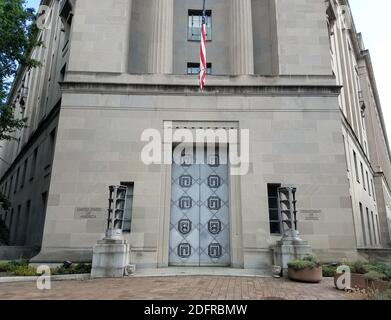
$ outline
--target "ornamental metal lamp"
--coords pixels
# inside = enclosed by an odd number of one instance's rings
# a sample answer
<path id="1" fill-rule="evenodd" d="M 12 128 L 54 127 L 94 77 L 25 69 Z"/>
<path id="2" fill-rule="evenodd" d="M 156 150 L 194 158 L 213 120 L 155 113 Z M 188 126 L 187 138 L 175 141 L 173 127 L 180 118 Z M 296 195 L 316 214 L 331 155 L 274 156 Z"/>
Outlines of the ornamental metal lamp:
<path id="1" fill-rule="evenodd" d="M 112 185 L 114 186 L 109 186 L 109 204 L 108 211 L 107 226 L 106 235 L 105 239 L 112 240 L 123 240 L 122 234 L 124 219 L 124 214 L 126 202 L 127 190 L 127 186 L 116 186 Z"/>
<path id="2" fill-rule="evenodd" d="M 299 238 L 299 234 L 297 224 L 297 212 L 296 203 L 297 205 L 296 194 L 297 188 L 292 186 L 283 186 L 278 189 L 279 212 L 281 224 L 281 228 L 283 233 L 283 240 L 303 241 Z"/>

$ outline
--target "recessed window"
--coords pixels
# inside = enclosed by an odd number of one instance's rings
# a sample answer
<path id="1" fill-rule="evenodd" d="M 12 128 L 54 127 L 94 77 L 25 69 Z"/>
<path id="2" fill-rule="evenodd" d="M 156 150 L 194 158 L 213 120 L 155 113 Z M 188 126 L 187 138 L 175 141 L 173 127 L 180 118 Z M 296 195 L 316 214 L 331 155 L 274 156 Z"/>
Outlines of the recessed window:
<path id="1" fill-rule="evenodd" d="M 20 172 L 20 166 L 17 170 L 15 181 L 14 189 L 14 193 L 16 193 L 18 189 L 19 178 Z"/>
<path id="2" fill-rule="evenodd" d="M 191 41 L 200 41 L 201 39 L 202 16 L 202 10 L 189 10 L 188 13 L 188 40 Z M 206 14 L 206 37 L 207 41 L 211 41 L 212 39 L 212 11 L 207 9 Z"/>
<path id="3" fill-rule="evenodd" d="M 8 187 L 8 181 L 6 181 L 4 187 L 3 191 L 3 195 L 6 196 L 7 195 Z"/>
<path id="4" fill-rule="evenodd" d="M 364 170 L 362 162 L 360 162 L 361 170 L 363 185 L 364 190 L 366 191 L 366 186 L 364 174 Z"/>
<path id="5" fill-rule="evenodd" d="M 371 211 L 371 217 L 373 230 L 374 242 L 375 245 L 379 245 L 378 244 L 377 229 L 375 225 L 375 219 L 373 211 Z"/>
<path id="6" fill-rule="evenodd" d="M 378 215 L 376 215 L 376 224 L 378 236 L 378 242 L 379 246 L 381 244 L 380 233 L 380 228 Z"/>
<path id="7" fill-rule="evenodd" d="M 372 247 L 374 244 L 373 238 L 373 234 L 372 230 L 373 231 L 370 218 L 369 210 L 367 207 L 366 210 L 367 220 L 369 233 L 370 243 Z"/>
<path id="8" fill-rule="evenodd" d="M 50 167 L 52 164 L 55 150 L 56 136 L 56 128 L 52 130 L 47 140 L 47 147 L 46 164 L 46 168 Z"/>
<path id="9" fill-rule="evenodd" d="M 9 186 L 7 198 L 9 198 L 11 194 L 12 187 L 14 178 L 14 176 L 12 175 L 10 180 L 10 184 Z"/>
<path id="10" fill-rule="evenodd" d="M 278 188 L 282 185 L 278 184 L 268 184 L 268 197 L 269 215 L 270 229 L 270 233 L 273 235 L 280 235 L 281 233 L 281 219 L 280 217 L 278 207 L 279 209 L 278 202 Z"/>
<path id="11" fill-rule="evenodd" d="M 24 186 L 26 177 L 27 168 L 28 164 L 28 158 L 26 158 L 24 162 L 22 173 L 21 182 L 21 190 Z"/>
<path id="12" fill-rule="evenodd" d="M 36 171 L 37 161 L 38 151 L 38 147 L 34 150 L 30 170 L 30 181 L 32 181 L 34 179 Z"/>
<path id="13" fill-rule="evenodd" d="M 11 211 L 8 224 L 8 228 L 10 233 L 9 232 L 9 236 L 8 240 L 10 243 L 11 238 L 10 240 L 11 233 L 10 235 L 12 228 L 11 230 L 12 226 L 12 223 L 14 215 L 14 208 L 11 208 Z"/>
<path id="14" fill-rule="evenodd" d="M 368 171 L 366 171 L 366 176 L 367 180 L 368 190 L 370 197 L 372 195 L 371 192 L 371 187 L 369 179 Z"/>
<path id="15" fill-rule="evenodd" d="M 124 233 L 130 233 L 131 231 L 132 214 L 133 204 L 134 183 L 130 182 L 123 182 L 120 184 L 127 187 L 127 193 L 125 207 L 124 213 L 123 230 Z"/>
<path id="16" fill-rule="evenodd" d="M 365 247 L 369 244 L 367 242 L 366 231 L 366 227 L 364 218 L 363 207 L 362 203 L 359 203 L 360 211 L 361 223 L 363 235 L 364 248 Z"/>
<path id="17" fill-rule="evenodd" d="M 196 63 L 191 62 L 187 63 L 187 74 L 190 75 L 196 75 L 200 73 L 200 63 Z M 210 75 L 212 74 L 212 63 L 207 63 L 207 74 Z"/>
<path id="18" fill-rule="evenodd" d="M 356 151 L 353 151 L 354 163 L 355 167 L 356 179 L 359 184 L 360 182 L 358 167 L 357 156 L 355 152 Z"/>

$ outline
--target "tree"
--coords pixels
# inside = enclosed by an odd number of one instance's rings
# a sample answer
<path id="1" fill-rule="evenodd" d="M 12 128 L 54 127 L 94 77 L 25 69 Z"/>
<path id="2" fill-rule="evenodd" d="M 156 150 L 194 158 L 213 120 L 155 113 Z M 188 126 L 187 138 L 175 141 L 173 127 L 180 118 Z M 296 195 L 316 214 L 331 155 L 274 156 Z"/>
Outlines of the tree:
<path id="1" fill-rule="evenodd" d="M 26 123 L 26 119 L 18 119 L 14 116 L 13 107 L 9 105 L 7 100 L 10 87 L 12 80 L 15 76 L 19 67 L 36 67 L 41 64 L 30 57 L 30 53 L 35 46 L 40 45 L 37 41 L 38 28 L 36 27 L 34 9 L 24 7 L 26 0 L 0 0 L 0 141 L 13 139 L 13 133 L 23 128 Z"/>
<path id="2" fill-rule="evenodd" d="M 35 19 L 34 10 L 25 7 L 25 0 L 0 0 L 0 141 L 14 139 L 14 133 L 26 126 L 26 119 L 19 119 L 15 117 L 13 107 L 9 104 L 8 97 L 10 87 L 19 67 L 26 67 L 30 68 L 40 66 L 39 62 L 31 58 L 30 54 L 33 48 L 39 44 L 37 41 L 38 29 L 34 23 Z M 8 236 L 8 231 L 4 223 L 0 220 L 0 244 L 7 244 Z M 10 205 L 8 200 L 0 192 L 0 205 L 2 210 L 8 210 Z"/>

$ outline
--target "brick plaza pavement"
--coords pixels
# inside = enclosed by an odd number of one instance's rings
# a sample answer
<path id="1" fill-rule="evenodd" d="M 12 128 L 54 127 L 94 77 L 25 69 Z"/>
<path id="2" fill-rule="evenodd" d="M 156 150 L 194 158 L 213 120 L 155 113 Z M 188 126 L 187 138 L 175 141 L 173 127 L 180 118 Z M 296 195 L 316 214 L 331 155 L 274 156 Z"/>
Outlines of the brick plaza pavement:
<path id="1" fill-rule="evenodd" d="M 76 281 L 52 281 L 52 290 L 41 291 L 36 288 L 36 282 L 0 283 L 0 299 L 19 299 L 28 300 L 35 299 L 68 300 L 79 299 L 83 300 L 92 299 L 141 300 L 145 299 L 190 300 L 278 300 L 282 299 L 297 300 L 329 300 L 352 299 L 352 295 L 336 290 L 331 279 L 325 279 L 319 284 L 310 284 L 298 283 L 283 279 L 249 277 L 221 276 L 176 276 L 174 277 L 132 277 L 121 279 L 107 279 Z"/>

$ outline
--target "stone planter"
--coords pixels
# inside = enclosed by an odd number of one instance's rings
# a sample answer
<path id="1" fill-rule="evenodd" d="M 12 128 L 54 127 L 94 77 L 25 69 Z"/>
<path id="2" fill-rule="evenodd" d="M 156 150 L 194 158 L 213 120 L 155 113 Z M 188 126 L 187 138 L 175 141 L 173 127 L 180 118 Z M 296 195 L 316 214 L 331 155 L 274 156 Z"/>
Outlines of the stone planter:
<path id="1" fill-rule="evenodd" d="M 366 279 L 364 275 L 362 274 L 352 273 L 351 276 L 351 289 L 359 289 L 364 290 L 362 289 L 368 290 L 372 289 L 373 290 L 377 290 L 382 291 L 386 290 L 391 287 L 391 283 L 389 282 L 383 281 L 377 280 L 379 281 L 373 281 Z M 337 289 L 337 280 L 344 274 L 335 274 L 334 277 L 334 283 Z"/>
<path id="2" fill-rule="evenodd" d="M 282 273 L 282 267 L 280 266 L 273 266 L 272 269 L 273 277 L 276 278 L 280 278 Z"/>
<path id="3" fill-rule="evenodd" d="M 317 283 L 321 282 L 323 277 L 322 274 L 322 267 L 312 268 L 313 269 L 307 268 L 298 270 L 288 267 L 288 275 L 289 279 L 300 282 L 311 283 Z"/>

